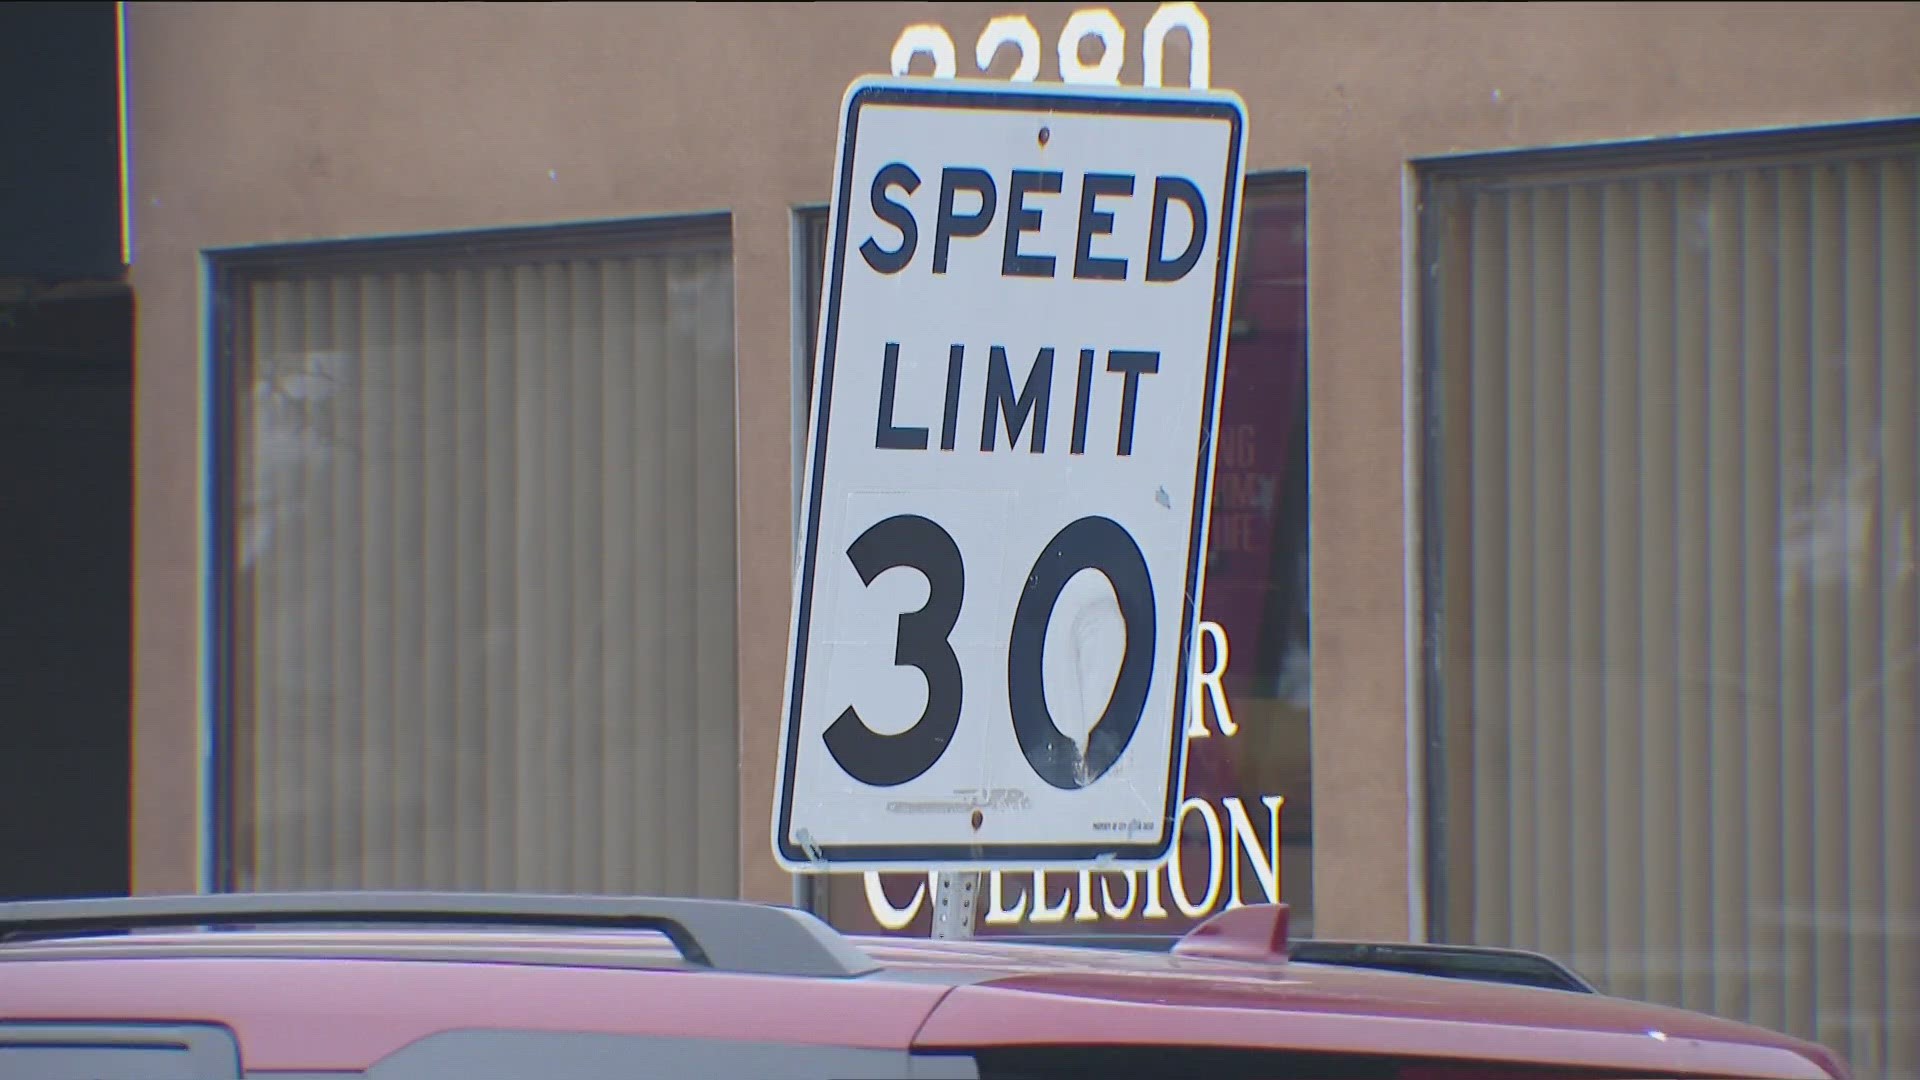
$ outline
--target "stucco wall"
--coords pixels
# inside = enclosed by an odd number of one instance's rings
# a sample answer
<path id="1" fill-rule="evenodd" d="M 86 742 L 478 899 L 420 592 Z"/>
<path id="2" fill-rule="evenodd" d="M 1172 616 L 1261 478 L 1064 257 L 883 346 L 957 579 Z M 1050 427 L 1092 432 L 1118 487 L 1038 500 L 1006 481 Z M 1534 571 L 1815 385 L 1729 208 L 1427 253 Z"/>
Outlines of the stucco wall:
<path id="1" fill-rule="evenodd" d="M 901 27 L 929 20 L 947 26 L 969 73 L 975 37 L 994 14 L 1028 13 L 1046 46 L 1040 77 L 1057 78 L 1053 47 L 1069 5 L 883 4 L 390 5 L 140 4 L 127 10 L 137 329 L 135 884 L 143 892 L 197 887 L 203 648 L 203 312 L 200 251 L 219 246 L 725 209 L 734 214 L 738 359 L 742 882 L 748 896 L 784 900 L 788 882 L 772 863 L 767 838 L 790 575 L 792 435 L 790 207 L 827 197 L 839 96 L 851 77 L 883 70 Z M 1250 106 L 1250 167 L 1309 170 L 1314 650 L 1315 882 L 1320 934 L 1404 935 L 1417 911 L 1409 823 L 1409 597 L 1405 449 L 1409 305 L 1403 290 L 1409 158 L 1450 153 L 1860 119 L 1920 112 L 1920 5 L 1688 4 L 1210 5 L 1213 85 L 1237 90 Z M 1122 81 L 1140 82 L 1139 35 L 1154 5 L 1115 4 L 1130 37 Z"/>

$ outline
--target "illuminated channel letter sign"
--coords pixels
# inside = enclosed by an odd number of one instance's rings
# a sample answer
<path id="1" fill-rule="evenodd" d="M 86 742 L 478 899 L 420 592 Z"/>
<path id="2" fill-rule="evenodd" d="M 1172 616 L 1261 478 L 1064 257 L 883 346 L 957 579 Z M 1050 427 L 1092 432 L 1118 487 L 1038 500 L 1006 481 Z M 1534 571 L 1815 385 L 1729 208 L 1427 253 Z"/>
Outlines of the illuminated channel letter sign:
<path id="1" fill-rule="evenodd" d="M 776 856 L 785 867 L 965 869 L 1155 861 L 1168 853 L 1179 808 L 1224 340 L 1243 169 L 1244 107 L 1230 93 L 888 78 L 857 81 L 846 96 L 832 206 L 773 834 Z"/>

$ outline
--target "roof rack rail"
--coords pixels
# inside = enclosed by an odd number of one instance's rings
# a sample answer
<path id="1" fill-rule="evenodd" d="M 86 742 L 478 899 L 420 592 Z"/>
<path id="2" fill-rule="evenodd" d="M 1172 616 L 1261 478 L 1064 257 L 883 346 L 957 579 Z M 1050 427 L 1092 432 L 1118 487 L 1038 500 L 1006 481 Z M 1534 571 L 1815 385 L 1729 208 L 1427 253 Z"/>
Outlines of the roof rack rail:
<path id="1" fill-rule="evenodd" d="M 1485 982 L 1495 982 L 1590 994 L 1598 993 L 1597 988 L 1571 968 L 1546 955 L 1525 950 L 1461 945 L 1320 940 L 1295 942 L 1292 958 L 1301 962 L 1376 969 Z"/>
<path id="2" fill-rule="evenodd" d="M 633 930 L 656 931 L 669 939 L 688 963 L 732 973 L 848 978 L 879 970 L 876 962 L 813 914 L 795 908 L 741 901 L 649 897 L 438 892 L 318 891 L 203 894 L 0 903 L 0 942 L 22 936 L 123 932 L 162 927 L 225 927 L 335 923 Z"/>
<path id="3" fill-rule="evenodd" d="M 1595 986 L 1569 967 L 1545 955 L 1519 950 L 1473 946 L 1297 939 L 1289 942 L 1288 961 L 1346 967 L 1357 967 L 1485 982 L 1538 987 L 1590 994 L 1599 992 Z M 1116 933 L 1112 934 L 996 934 L 984 941 L 1167 953 L 1182 940 L 1181 935 Z"/>

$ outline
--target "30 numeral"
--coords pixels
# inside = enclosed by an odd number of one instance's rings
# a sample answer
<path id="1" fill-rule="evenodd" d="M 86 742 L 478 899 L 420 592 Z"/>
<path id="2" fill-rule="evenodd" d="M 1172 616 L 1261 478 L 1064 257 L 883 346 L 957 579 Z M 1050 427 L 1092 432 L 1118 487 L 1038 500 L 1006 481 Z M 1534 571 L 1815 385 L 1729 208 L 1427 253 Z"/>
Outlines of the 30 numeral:
<path id="1" fill-rule="evenodd" d="M 1061 790 L 1085 788 L 1110 770 L 1131 741 L 1142 719 L 1150 685 L 1156 638 L 1156 610 L 1149 569 L 1138 545 L 1124 528 L 1107 517 L 1091 516 L 1076 520 L 1056 534 L 1034 563 L 1015 609 L 1009 640 L 1007 671 L 1010 720 L 1024 756 L 1040 779 Z M 823 738 L 832 757 L 851 777 L 871 786 L 897 786 L 923 775 L 943 756 L 957 728 L 964 693 L 962 669 L 950 641 L 965 598 L 964 560 L 950 533 L 929 518 L 899 514 L 872 525 L 849 546 L 846 554 L 866 585 L 891 568 L 917 569 L 929 582 L 928 600 L 920 609 L 898 616 L 895 665 L 918 669 L 927 681 L 927 701 L 921 715 L 909 729 L 890 735 L 874 732 L 851 705 L 828 727 Z M 1126 647 L 1109 701 L 1082 748 L 1056 725 L 1046 701 L 1043 674 L 1045 640 L 1058 600 L 1067 583 L 1084 569 L 1100 572 L 1112 586 L 1124 624 Z"/>

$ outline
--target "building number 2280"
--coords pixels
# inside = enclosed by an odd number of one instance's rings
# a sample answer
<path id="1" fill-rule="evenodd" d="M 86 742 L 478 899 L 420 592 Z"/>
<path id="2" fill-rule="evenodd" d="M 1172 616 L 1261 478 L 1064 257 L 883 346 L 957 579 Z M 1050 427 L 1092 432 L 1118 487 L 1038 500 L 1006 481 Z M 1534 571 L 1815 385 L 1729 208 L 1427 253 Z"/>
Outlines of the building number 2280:
<path id="1" fill-rule="evenodd" d="M 1101 7 L 1073 11 L 1057 40 L 1057 55 L 1060 78 L 1067 83 L 1117 85 L 1124 56 L 1126 30 L 1114 13 Z M 1208 89 L 1210 77 L 1210 42 L 1208 21 L 1194 2 L 1162 3 L 1145 25 L 1141 47 L 1143 83 L 1150 88 L 1163 85 L 1165 40 L 1172 31 L 1184 31 L 1190 44 L 1189 88 Z M 1010 81 L 1033 82 L 1039 75 L 1042 46 L 1037 29 L 1025 15 L 1005 15 L 992 19 L 977 39 L 974 59 L 979 72 L 986 72 L 1003 45 L 1014 45 L 1019 58 Z M 938 24 L 922 23 L 905 27 L 894 44 L 890 58 L 893 75 L 909 75 L 914 56 L 930 57 L 935 78 L 955 78 L 958 66 L 955 43 L 946 29 Z M 1102 42 L 1101 56 L 1090 64 L 1080 59 L 1080 43 L 1088 37 Z"/>

